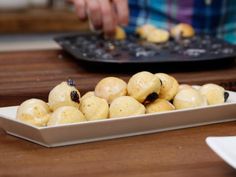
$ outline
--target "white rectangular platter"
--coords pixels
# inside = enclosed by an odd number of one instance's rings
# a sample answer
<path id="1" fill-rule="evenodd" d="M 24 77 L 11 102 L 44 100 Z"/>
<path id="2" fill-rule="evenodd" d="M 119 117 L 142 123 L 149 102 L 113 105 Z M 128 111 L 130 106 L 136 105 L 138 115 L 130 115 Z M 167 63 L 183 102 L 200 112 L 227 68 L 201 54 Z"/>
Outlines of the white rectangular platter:
<path id="1" fill-rule="evenodd" d="M 55 147 L 102 140 L 138 135 L 152 133 L 197 126 L 236 120 L 236 92 L 232 92 L 228 91 L 229 97 L 227 103 L 213 106 L 209 106 L 182 110 L 177 110 L 169 112 L 150 114 L 121 118 L 102 120 L 97 121 L 85 122 L 74 124 L 39 128 L 25 124 L 16 120 L 16 116 L 17 106 L 0 108 L 0 125 L 7 133 L 33 142 L 48 147 Z"/>

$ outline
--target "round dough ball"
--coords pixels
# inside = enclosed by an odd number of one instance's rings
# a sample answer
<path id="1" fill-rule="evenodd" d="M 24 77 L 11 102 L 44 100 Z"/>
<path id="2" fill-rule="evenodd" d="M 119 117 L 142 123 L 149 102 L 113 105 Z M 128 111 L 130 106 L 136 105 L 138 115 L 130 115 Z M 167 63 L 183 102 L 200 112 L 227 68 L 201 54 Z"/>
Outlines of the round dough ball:
<path id="1" fill-rule="evenodd" d="M 137 100 L 142 103 L 149 103 L 155 101 L 157 98 L 161 88 L 161 82 L 159 78 L 150 72 L 144 71 L 142 72 L 137 73 L 130 78 L 127 88 L 128 88 L 128 94 Z"/>
<path id="2" fill-rule="evenodd" d="M 80 108 L 81 112 L 84 114 L 86 119 L 90 121 L 91 120 L 95 120 L 104 119 L 108 118 L 109 110 L 109 106 L 106 100 L 95 96 L 90 96 L 83 99 L 81 99 Z"/>
<path id="3" fill-rule="evenodd" d="M 117 28 L 116 26 L 115 36 L 113 37 L 117 40 L 122 40 L 126 39 L 126 34 L 123 28 L 122 28 L 118 26 Z"/>
<path id="4" fill-rule="evenodd" d="M 159 94 L 159 98 L 168 100 L 172 100 L 177 93 L 179 88 L 179 84 L 177 80 L 173 77 L 167 74 L 163 73 L 156 73 L 158 74 L 154 74 L 161 80 L 162 86 L 161 84 L 161 89 Z"/>
<path id="5" fill-rule="evenodd" d="M 192 89 L 193 88 L 199 91 L 201 87 L 202 86 L 196 85 L 192 85 Z"/>
<path id="6" fill-rule="evenodd" d="M 148 35 L 151 31 L 156 29 L 156 27 L 152 25 L 148 24 L 144 24 L 146 25 L 143 25 L 137 28 L 136 31 L 136 32 L 141 38 L 146 39 Z"/>
<path id="7" fill-rule="evenodd" d="M 71 85 L 67 82 L 62 82 L 51 90 L 49 94 L 48 100 L 50 108 L 54 111 L 58 108 L 64 106 L 73 106 L 78 108 L 79 107 L 80 97 L 80 92 L 76 89 L 74 85 Z"/>
<path id="8" fill-rule="evenodd" d="M 123 117 L 137 115 L 145 114 L 145 107 L 143 105 L 133 98 L 129 96 L 122 96 L 117 98 L 111 103 L 109 111 L 109 117 L 112 118 Z"/>
<path id="9" fill-rule="evenodd" d="M 182 38 L 180 37 L 188 38 L 193 37 L 195 34 L 195 32 L 192 26 L 188 24 L 182 23 L 181 23 L 177 25 L 171 29 L 171 36 L 175 38 Z"/>
<path id="10" fill-rule="evenodd" d="M 87 121 L 86 120 L 84 116 L 78 108 L 71 106 L 62 106 L 64 107 L 60 107 L 54 111 L 51 115 L 51 118 L 49 120 L 47 125 L 50 126 L 56 125 L 69 124 L 81 122 Z"/>
<path id="11" fill-rule="evenodd" d="M 127 86 L 126 82 L 119 78 L 115 77 L 107 77 L 103 79 L 96 85 L 95 90 L 95 96 L 106 99 L 108 101 L 109 105 L 115 98 L 126 95 L 127 93 Z"/>
<path id="12" fill-rule="evenodd" d="M 225 89 L 222 87 L 218 85 L 214 84 L 206 84 L 204 85 L 200 88 L 200 93 L 206 97 L 207 99 L 208 104 L 211 105 L 217 104 L 221 104 L 225 102 L 227 100 L 228 96 L 226 97 L 224 96 L 228 94 L 225 94 Z"/>
<path id="13" fill-rule="evenodd" d="M 195 107 L 205 106 L 207 105 L 207 101 L 205 97 L 204 96 L 200 94 L 200 92 L 195 89 L 191 88 L 192 89 L 184 89 L 177 93 L 177 94 L 174 99 L 173 103 L 176 109 L 194 108 Z"/>
<path id="14" fill-rule="evenodd" d="M 83 99 L 93 96 L 95 96 L 95 92 L 94 91 L 90 91 L 86 93 L 81 97 L 80 101 L 82 102 Z"/>
<path id="15" fill-rule="evenodd" d="M 163 43 L 168 41 L 170 37 L 170 35 L 168 31 L 160 29 L 153 29 L 155 30 L 151 30 L 147 35 L 147 37 L 146 37 L 148 42 L 155 43 Z"/>
<path id="16" fill-rule="evenodd" d="M 192 86 L 191 86 L 187 84 L 183 84 L 179 85 L 178 93 L 179 92 L 182 90 L 187 89 L 192 89 Z"/>
<path id="17" fill-rule="evenodd" d="M 175 108 L 169 101 L 162 99 L 158 99 L 156 100 L 152 103 L 151 103 L 146 106 L 146 113 L 164 112 L 168 111 L 175 110 Z"/>
<path id="18" fill-rule="evenodd" d="M 30 99 L 25 101 L 19 106 L 19 107 L 17 111 L 17 119 L 28 124 L 41 127 L 44 126 L 46 126 L 49 119 L 48 113 L 49 115 L 50 111 L 49 107 L 47 103 L 39 99 Z"/>

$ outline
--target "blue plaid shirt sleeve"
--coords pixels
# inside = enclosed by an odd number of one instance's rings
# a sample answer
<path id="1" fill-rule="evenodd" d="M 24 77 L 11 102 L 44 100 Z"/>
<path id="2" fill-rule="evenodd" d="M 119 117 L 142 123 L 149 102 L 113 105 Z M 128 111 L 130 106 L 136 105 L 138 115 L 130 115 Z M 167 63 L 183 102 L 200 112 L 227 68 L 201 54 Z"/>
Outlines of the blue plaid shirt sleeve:
<path id="1" fill-rule="evenodd" d="M 149 23 L 161 28 L 168 30 L 175 25 L 181 22 L 187 23 L 193 26 L 197 33 L 204 34 L 208 34 L 216 36 L 224 39 L 229 42 L 236 44 L 236 0 L 129 0 L 130 14 L 130 22 L 127 28 L 128 32 L 134 32 L 135 28 L 143 24 Z"/>

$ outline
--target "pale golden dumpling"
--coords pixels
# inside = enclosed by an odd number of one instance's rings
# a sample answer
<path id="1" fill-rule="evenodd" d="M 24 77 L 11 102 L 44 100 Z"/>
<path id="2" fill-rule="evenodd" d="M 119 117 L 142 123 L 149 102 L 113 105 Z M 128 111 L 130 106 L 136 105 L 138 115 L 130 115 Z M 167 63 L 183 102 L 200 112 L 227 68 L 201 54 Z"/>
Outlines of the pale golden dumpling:
<path id="1" fill-rule="evenodd" d="M 201 87 L 201 86 L 196 85 L 192 85 L 192 89 L 193 88 L 199 91 Z"/>
<path id="2" fill-rule="evenodd" d="M 95 92 L 93 91 L 89 91 L 83 95 L 80 100 L 81 101 L 86 98 L 93 96 L 95 96 Z"/>
<path id="3" fill-rule="evenodd" d="M 147 105 L 146 106 L 146 113 L 164 112 L 169 111 L 175 110 L 175 108 L 169 101 L 162 99 L 158 99 L 153 102 Z"/>
<path id="4" fill-rule="evenodd" d="M 145 104 L 153 101 L 157 98 L 161 88 L 161 82 L 159 78 L 153 74 L 149 72 L 145 71 L 137 73 L 131 77 L 128 83 L 128 94 L 140 102 Z"/>
<path id="5" fill-rule="evenodd" d="M 181 23 L 177 25 L 171 29 L 171 36 L 175 38 L 182 38 L 180 37 L 188 38 L 193 37 L 195 34 L 195 32 L 192 26 L 188 24 L 182 23 Z"/>
<path id="6" fill-rule="evenodd" d="M 43 101 L 39 99 L 30 99 L 25 101 L 19 106 L 19 107 L 17 111 L 17 119 L 28 124 L 41 127 L 44 126 L 46 126 L 49 119 L 50 110 L 49 107 L 46 102 Z"/>
<path id="7" fill-rule="evenodd" d="M 145 114 L 145 107 L 143 105 L 133 98 L 129 96 L 122 96 L 117 98 L 111 103 L 109 113 L 109 117 L 112 118 L 123 117 L 137 115 Z"/>
<path id="8" fill-rule="evenodd" d="M 181 90 L 188 89 L 192 89 L 192 86 L 187 84 L 180 84 L 178 90 L 179 93 Z"/>
<path id="9" fill-rule="evenodd" d="M 146 25 L 143 25 L 137 28 L 136 31 L 136 32 L 141 38 L 146 39 L 148 35 L 151 31 L 156 29 L 156 27 L 152 25 L 148 24 L 144 24 Z"/>
<path id="10" fill-rule="evenodd" d="M 49 94 L 48 101 L 50 108 L 54 111 L 58 108 L 64 106 L 73 106 L 78 108 L 79 107 L 80 97 L 80 93 L 75 87 L 74 83 L 69 80 L 67 81 L 69 82 L 63 82 L 58 85 L 51 90 Z"/>
<path id="11" fill-rule="evenodd" d="M 170 35 L 168 31 L 161 29 L 156 29 L 152 30 L 148 33 L 146 38 L 148 42 L 155 43 L 163 43 L 168 41 L 170 37 Z"/>
<path id="12" fill-rule="evenodd" d="M 95 90 L 95 96 L 106 99 L 108 101 L 109 105 L 115 98 L 126 95 L 127 93 L 127 86 L 126 82 L 119 78 L 115 77 L 107 77 L 103 79 L 96 85 Z"/>
<path id="13" fill-rule="evenodd" d="M 126 39 L 126 34 L 123 28 L 122 28 L 118 26 L 117 28 L 116 26 L 115 36 L 113 37 L 117 40 L 122 40 Z"/>
<path id="14" fill-rule="evenodd" d="M 90 121 L 91 120 L 95 120 L 104 119 L 108 118 L 109 110 L 109 106 L 106 100 L 95 96 L 91 96 L 81 99 L 80 108 L 81 112 L 84 114 L 86 119 Z"/>
<path id="15" fill-rule="evenodd" d="M 214 84 L 207 84 L 203 85 L 200 89 L 200 93 L 205 96 L 206 96 L 207 100 L 207 101 L 209 105 L 220 104 L 224 103 L 227 99 L 229 95 L 225 90 L 224 88 L 218 85 Z"/>
<path id="16" fill-rule="evenodd" d="M 158 74 L 154 74 L 161 80 L 162 86 L 161 84 L 161 89 L 159 94 L 159 98 L 165 99 L 168 100 L 172 100 L 177 93 L 179 88 L 179 85 L 177 80 L 173 77 L 167 74 L 163 73 L 156 73 Z"/>
<path id="17" fill-rule="evenodd" d="M 78 108 L 71 106 L 62 106 L 64 107 L 60 107 L 57 109 L 52 113 L 47 125 L 50 126 L 56 125 L 69 124 L 81 122 L 87 121 L 86 120 L 84 116 Z"/>
<path id="18" fill-rule="evenodd" d="M 177 94 L 174 99 L 173 103 L 176 109 L 194 108 L 195 107 L 205 106 L 207 105 L 207 101 L 205 96 L 201 95 L 200 92 L 195 89 L 191 88 L 192 89 L 184 89 L 177 93 Z"/>

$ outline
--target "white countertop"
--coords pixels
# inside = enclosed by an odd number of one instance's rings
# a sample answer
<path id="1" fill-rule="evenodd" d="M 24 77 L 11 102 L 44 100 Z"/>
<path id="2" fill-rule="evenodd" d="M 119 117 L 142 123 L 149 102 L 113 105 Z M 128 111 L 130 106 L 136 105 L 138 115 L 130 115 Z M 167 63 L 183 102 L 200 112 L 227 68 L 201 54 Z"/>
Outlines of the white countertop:
<path id="1" fill-rule="evenodd" d="M 18 34 L 20 35 L 0 35 L 0 52 L 18 51 L 33 50 L 51 50 L 60 49 L 60 46 L 52 39 L 57 35 L 53 34 L 36 34 L 26 35 L 22 35 Z"/>

